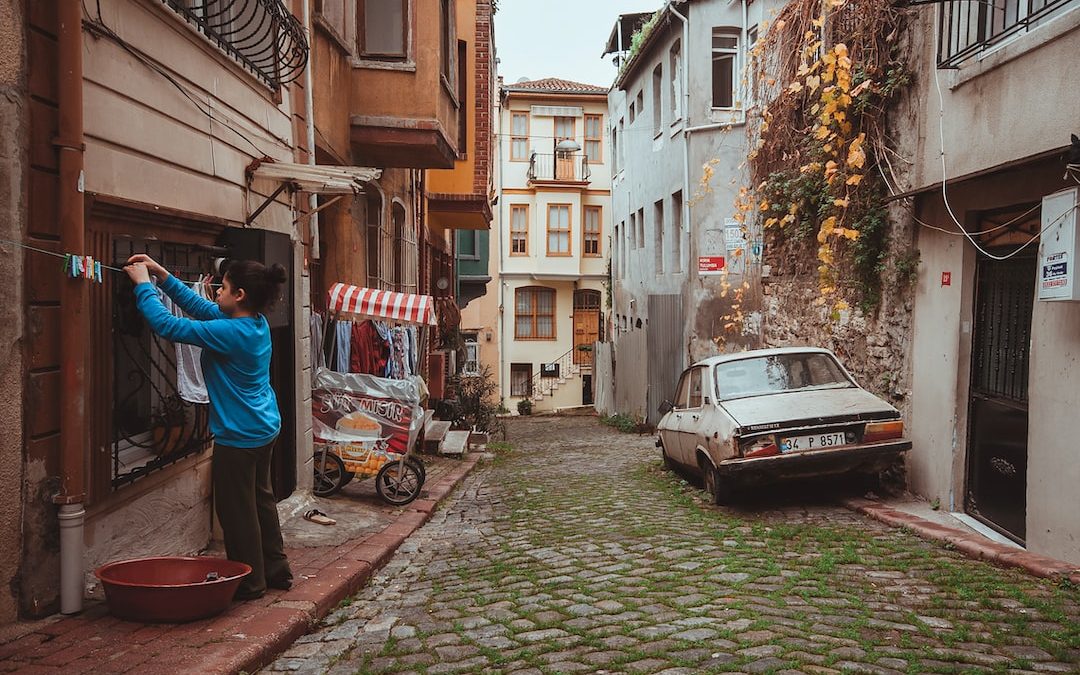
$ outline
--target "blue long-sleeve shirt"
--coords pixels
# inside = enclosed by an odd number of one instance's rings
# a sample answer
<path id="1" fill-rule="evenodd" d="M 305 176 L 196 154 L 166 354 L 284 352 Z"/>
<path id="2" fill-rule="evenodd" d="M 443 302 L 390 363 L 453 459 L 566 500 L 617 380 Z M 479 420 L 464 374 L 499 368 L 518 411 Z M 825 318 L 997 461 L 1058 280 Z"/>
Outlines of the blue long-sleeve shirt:
<path id="1" fill-rule="evenodd" d="M 268 320 L 261 315 L 254 317 L 230 318 L 221 311 L 216 304 L 202 297 L 170 275 L 161 285 L 161 289 L 192 319 L 176 317 L 165 308 L 152 284 L 143 282 L 135 287 L 136 303 L 154 332 L 171 341 L 196 345 L 203 348 L 201 362 L 210 402 L 210 430 L 219 444 L 238 448 L 254 448 L 270 444 L 280 432 L 281 420 L 275 394 L 270 384 L 269 371 L 272 349 Z"/>

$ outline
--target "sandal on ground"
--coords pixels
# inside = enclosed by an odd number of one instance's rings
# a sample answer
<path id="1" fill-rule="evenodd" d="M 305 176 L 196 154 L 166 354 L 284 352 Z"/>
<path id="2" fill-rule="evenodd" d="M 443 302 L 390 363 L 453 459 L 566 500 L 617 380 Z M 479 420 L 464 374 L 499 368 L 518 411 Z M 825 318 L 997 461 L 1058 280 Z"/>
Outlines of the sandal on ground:
<path id="1" fill-rule="evenodd" d="M 303 514 L 303 519 L 322 525 L 334 525 L 337 521 L 318 509 L 312 509 Z"/>

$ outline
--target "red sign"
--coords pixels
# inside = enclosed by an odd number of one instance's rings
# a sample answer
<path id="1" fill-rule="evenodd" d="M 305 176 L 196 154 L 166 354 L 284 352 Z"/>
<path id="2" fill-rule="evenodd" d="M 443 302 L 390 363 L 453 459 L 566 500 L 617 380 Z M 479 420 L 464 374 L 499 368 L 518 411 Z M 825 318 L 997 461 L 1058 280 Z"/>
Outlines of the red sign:
<path id="1" fill-rule="evenodd" d="M 941 279 L 941 286 L 951 286 L 951 272 L 942 272 Z"/>
<path id="2" fill-rule="evenodd" d="M 721 274 L 726 265 L 724 256 L 699 256 L 698 261 L 698 271 L 699 275 L 716 275 Z"/>

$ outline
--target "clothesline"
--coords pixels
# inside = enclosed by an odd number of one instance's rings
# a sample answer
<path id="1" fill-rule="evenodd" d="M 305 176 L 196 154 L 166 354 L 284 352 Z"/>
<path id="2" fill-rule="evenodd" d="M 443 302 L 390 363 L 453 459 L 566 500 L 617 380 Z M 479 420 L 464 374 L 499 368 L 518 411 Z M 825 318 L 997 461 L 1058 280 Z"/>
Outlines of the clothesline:
<path id="1" fill-rule="evenodd" d="M 5 239 L 0 239 L 0 245 L 13 245 L 27 250 L 52 256 L 60 259 L 64 259 L 69 255 L 64 253 L 60 253 L 36 247 L 17 241 Z M 108 265 L 104 263 L 100 263 L 102 269 L 126 274 L 125 270 L 119 267 Z M 187 284 L 194 284 L 200 280 L 188 280 L 177 277 L 180 282 Z M 222 284 L 206 284 L 212 287 L 218 287 Z"/>

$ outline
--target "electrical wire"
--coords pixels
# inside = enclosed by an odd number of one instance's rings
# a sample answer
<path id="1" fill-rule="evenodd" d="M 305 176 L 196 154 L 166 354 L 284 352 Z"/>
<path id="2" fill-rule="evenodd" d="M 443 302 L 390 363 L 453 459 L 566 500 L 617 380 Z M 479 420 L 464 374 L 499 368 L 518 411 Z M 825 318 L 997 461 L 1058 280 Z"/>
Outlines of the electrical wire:
<path id="1" fill-rule="evenodd" d="M 1005 228 L 1023 219 L 1035 211 L 1041 208 L 1041 204 L 1033 207 L 1011 220 L 990 229 L 979 231 L 969 233 L 974 236 L 979 236 L 992 233 Z M 912 216 L 913 220 L 922 226 L 955 236 L 964 236 L 964 232 L 956 232 L 928 224 L 916 217 Z"/>
<path id="2" fill-rule="evenodd" d="M 959 221 L 954 213 L 948 198 L 947 189 L 947 177 L 944 124 L 944 101 L 941 88 L 939 70 L 934 63 L 934 80 L 939 102 L 939 130 L 940 152 L 942 171 L 942 197 L 947 212 L 953 222 L 976 250 L 992 260 L 1001 261 L 1007 260 L 1019 254 L 1053 225 L 1062 220 L 1067 215 L 1076 210 L 1076 206 L 1066 212 L 1014 251 L 1004 255 L 996 255 L 985 250 L 964 227 Z M 935 11 L 934 16 L 935 53 L 939 53 L 940 47 L 940 15 Z"/>

